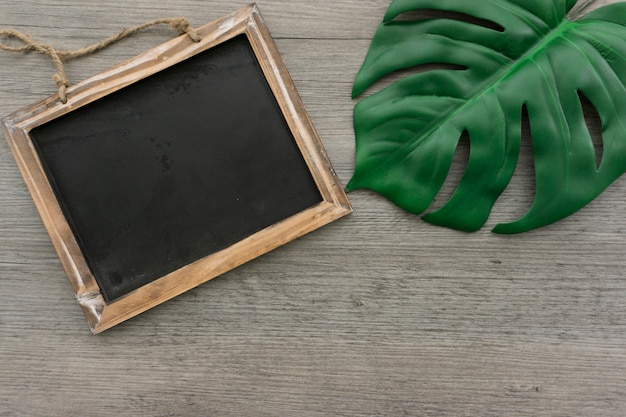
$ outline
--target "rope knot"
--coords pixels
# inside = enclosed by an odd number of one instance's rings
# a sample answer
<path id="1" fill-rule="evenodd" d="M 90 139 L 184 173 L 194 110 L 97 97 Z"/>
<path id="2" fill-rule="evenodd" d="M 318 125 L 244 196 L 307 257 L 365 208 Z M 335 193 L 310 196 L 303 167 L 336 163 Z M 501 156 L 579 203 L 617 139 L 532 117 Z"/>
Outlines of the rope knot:
<path id="1" fill-rule="evenodd" d="M 57 87 L 60 100 L 63 104 L 66 104 L 68 100 L 66 92 L 67 88 L 70 84 L 66 76 L 60 73 L 57 73 L 52 76 L 52 78 L 55 83 Z"/>
<path id="2" fill-rule="evenodd" d="M 192 41 L 196 43 L 202 41 L 200 36 L 195 29 L 192 28 L 188 20 L 184 18 L 179 18 L 172 20 L 171 25 L 173 28 L 177 30 L 180 35 L 186 34 L 190 37 Z"/>

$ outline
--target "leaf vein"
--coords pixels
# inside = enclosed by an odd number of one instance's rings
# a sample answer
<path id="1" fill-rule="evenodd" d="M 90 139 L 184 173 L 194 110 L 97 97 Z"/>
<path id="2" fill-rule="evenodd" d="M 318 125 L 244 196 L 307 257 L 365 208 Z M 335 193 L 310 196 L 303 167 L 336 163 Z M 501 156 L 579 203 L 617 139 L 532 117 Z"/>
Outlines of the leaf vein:
<path id="1" fill-rule="evenodd" d="M 621 58 L 622 60 L 626 60 L 626 56 L 616 49 L 594 36 L 586 32 L 574 28 L 570 31 L 592 42 L 589 43 L 596 44 L 601 44 L 605 48 Z M 612 33 L 608 35 L 613 35 Z M 597 48 L 593 47 L 597 50 Z"/>
<path id="2" fill-rule="evenodd" d="M 546 73 L 543 67 L 533 60 L 533 63 L 537 68 L 548 88 L 549 96 L 551 100 L 549 104 L 555 112 L 557 116 L 559 129 L 568 154 L 571 154 L 572 150 L 572 139 L 571 130 L 562 106 L 560 105 L 561 101 L 558 92 L 557 82 L 556 82 L 554 69 L 557 68 L 554 64 L 552 59 L 549 54 L 545 54 L 551 69 L 550 74 Z M 532 123 L 531 125 L 531 137 L 532 135 Z"/>

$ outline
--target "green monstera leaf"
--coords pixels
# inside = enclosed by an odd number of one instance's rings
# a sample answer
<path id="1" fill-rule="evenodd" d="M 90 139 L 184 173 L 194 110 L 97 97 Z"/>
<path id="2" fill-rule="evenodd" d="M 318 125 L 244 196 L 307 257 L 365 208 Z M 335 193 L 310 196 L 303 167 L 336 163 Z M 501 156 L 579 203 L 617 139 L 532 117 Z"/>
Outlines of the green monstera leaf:
<path id="1" fill-rule="evenodd" d="M 366 188 L 376 191 L 410 212 L 420 214 L 428 208 L 446 179 L 460 138 L 464 133 L 469 136 L 470 152 L 467 168 L 452 197 L 442 208 L 424 216 L 427 222 L 466 231 L 479 230 L 485 223 L 496 200 L 507 186 L 516 168 L 520 147 L 523 112 L 527 112 L 532 139 L 535 174 L 535 199 L 528 212 L 520 220 L 496 226 L 496 233 L 519 233 L 550 224 L 575 212 L 590 202 L 626 170 L 626 3 L 615 3 L 598 9 L 575 21 L 566 20 L 566 15 L 576 0 L 394 0 L 374 38 L 367 56 L 354 84 L 353 97 L 358 96 L 383 76 L 399 70 L 427 64 L 451 64 L 405 77 L 385 89 L 362 100 L 355 106 L 356 168 L 347 190 Z M 585 96 L 594 106 L 602 122 L 602 158 L 599 166 L 580 97 Z M 408 20 L 406 12 L 430 11 L 430 18 Z M 452 13 L 432 18 L 432 10 Z"/>

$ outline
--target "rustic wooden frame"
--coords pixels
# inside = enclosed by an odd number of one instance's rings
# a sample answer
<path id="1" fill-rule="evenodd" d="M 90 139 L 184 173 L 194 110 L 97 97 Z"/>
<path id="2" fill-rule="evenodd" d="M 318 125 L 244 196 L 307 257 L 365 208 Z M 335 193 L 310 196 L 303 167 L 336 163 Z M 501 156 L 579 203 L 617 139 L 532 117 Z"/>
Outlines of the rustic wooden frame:
<path id="1" fill-rule="evenodd" d="M 92 332 L 96 334 L 224 273 L 248 261 L 351 212 L 350 204 L 335 174 L 318 137 L 275 46 L 256 5 L 252 4 L 230 15 L 196 29 L 203 39 L 195 44 L 187 35 L 182 35 L 138 56 L 68 88 L 68 104 L 62 104 L 56 94 L 3 119 L 2 129 L 74 290 L 78 301 L 86 316 Z M 322 196 L 322 202 L 256 233 L 223 250 L 182 267 L 109 303 L 105 301 L 64 215 L 28 132 L 33 129 L 127 86 L 244 33 L 248 39 Z"/>

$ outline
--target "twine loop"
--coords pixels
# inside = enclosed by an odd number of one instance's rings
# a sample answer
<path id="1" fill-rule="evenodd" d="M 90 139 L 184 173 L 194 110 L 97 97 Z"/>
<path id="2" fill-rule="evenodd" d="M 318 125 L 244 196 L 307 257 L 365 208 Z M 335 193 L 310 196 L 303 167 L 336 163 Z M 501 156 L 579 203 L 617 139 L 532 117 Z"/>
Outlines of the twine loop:
<path id="1" fill-rule="evenodd" d="M 11 38 L 21 41 L 24 45 L 18 46 L 11 46 L 0 42 L 0 49 L 11 52 L 30 52 L 34 51 L 47 56 L 53 61 L 57 71 L 52 78 L 56 85 L 60 101 L 65 104 L 68 100 L 66 91 L 70 84 L 65 72 L 63 61 L 68 61 L 72 59 L 89 55 L 97 51 L 145 29 L 158 25 L 167 24 L 177 31 L 179 35 L 187 34 L 192 41 L 197 43 L 201 41 L 201 37 L 185 18 L 178 17 L 176 18 L 164 18 L 155 20 L 129 29 L 125 29 L 118 33 L 98 43 L 76 50 L 58 50 L 49 45 L 37 41 L 26 34 L 13 29 L 8 29 L 0 30 L 0 37 Z"/>

